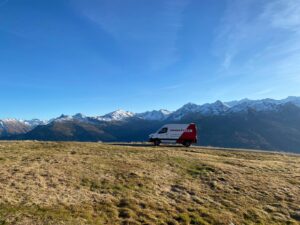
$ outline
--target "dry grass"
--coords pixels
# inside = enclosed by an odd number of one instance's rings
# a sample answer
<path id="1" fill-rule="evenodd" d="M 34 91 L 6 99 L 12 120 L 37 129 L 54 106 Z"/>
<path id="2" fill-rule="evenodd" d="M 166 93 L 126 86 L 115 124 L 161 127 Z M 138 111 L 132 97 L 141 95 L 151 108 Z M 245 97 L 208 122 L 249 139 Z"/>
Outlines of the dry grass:
<path id="1" fill-rule="evenodd" d="M 300 157 L 293 155 L 238 151 L 228 151 L 196 148 L 133 146 L 123 146 L 93 143 L 6 142 L 0 142 L 0 224 L 137 224 L 281 224 L 300 224 Z"/>

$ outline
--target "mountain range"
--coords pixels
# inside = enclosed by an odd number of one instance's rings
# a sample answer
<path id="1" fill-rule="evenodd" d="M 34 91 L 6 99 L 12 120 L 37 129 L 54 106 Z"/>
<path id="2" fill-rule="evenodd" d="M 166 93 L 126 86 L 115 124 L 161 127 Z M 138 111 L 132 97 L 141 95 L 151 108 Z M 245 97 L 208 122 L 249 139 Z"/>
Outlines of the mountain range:
<path id="1" fill-rule="evenodd" d="M 149 111 L 142 113 L 136 113 L 123 110 L 117 110 L 102 116 L 86 116 L 80 113 L 72 116 L 64 115 L 45 121 L 36 119 L 30 120 L 5 119 L 0 121 L 0 139 L 68 141 L 145 141 L 150 133 L 155 131 L 161 126 L 166 123 L 188 123 L 193 122 L 197 124 L 199 131 L 199 144 L 221 147 L 227 147 L 246 148 L 300 152 L 300 97 L 289 97 L 281 100 L 268 99 L 256 100 L 243 99 L 238 101 L 224 102 L 218 101 L 201 105 L 190 103 L 186 104 L 177 110 L 172 112 L 164 109 Z"/>

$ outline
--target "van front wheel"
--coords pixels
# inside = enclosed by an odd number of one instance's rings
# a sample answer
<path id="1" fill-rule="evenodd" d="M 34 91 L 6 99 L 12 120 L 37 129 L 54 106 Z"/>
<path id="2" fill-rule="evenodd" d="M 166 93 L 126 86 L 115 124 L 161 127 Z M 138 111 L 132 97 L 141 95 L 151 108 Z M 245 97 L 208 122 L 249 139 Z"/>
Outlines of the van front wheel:
<path id="1" fill-rule="evenodd" d="M 154 140 L 154 144 L 155 146 L 159 146 L 161 142 L 160 140 Z"/>
<path id="2" fill-rule="evenodd" d="M 186 141 L 182 144 L 186 147 L 190 147 L 191 145 L 191 141 Z"/>

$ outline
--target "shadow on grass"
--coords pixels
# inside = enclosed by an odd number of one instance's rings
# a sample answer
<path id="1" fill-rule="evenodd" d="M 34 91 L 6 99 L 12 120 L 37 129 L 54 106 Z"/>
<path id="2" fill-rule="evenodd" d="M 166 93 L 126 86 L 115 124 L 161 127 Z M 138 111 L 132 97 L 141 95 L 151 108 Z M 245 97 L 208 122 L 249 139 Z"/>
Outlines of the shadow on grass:
<path id="1" fill-rule="evenodd" d="M 151 148 L 156 147 L 175 147 L 180 148 L 184 147 L 183 145 L 175 144 L 161 144 L 158 146 L 154 146 L 153 144 L 149 143 L 106 143 L 110 145 L 121 146 L 138 147 L 147 147 Z"/>

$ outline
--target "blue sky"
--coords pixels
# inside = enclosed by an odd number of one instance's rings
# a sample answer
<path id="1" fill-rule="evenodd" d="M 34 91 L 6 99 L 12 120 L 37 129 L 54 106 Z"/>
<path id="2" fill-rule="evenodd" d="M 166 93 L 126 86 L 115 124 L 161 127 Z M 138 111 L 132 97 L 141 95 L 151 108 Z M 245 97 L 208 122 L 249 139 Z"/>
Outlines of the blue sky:
<path id="1" fill-rule="evenodd" d="M 136 112 L 163 108 L 174 110 L 188 102 L 200 103 L 213 102 L 218 99 L 225 101 L 246 98 L 258 99 L 270 97 L 278 99 L 293 95 L 300 96 L 300 0 L 134 0 L 0 0 L 0 99 L 1 103 L 0 118 L 12 117 L 21 118 L 41 118 L 45 119 L 57 116 L 62 113 L 71 114 L 82 112 L 88 115 L 100 115 L 120 108 Z"/>

